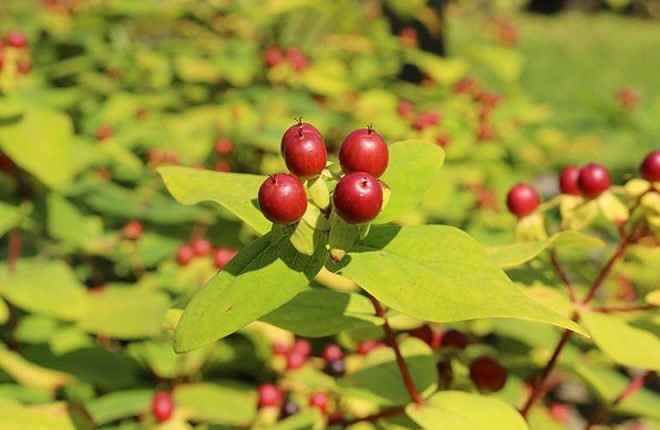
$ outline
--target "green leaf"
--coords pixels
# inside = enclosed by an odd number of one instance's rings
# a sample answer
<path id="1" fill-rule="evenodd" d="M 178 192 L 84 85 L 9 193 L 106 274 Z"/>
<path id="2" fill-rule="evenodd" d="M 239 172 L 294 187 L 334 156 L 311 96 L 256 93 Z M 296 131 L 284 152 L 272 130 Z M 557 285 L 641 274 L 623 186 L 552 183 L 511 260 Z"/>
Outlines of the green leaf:
<path id="1" fill-rule="evenodd" d="M 5 301 L 0 297 L 0 325 L 4 324 L 8 321 L 10 316 L 10 312 L 9 307 Z"/>
<path id="2" fill-rule="evenodd" d="M 58 239 L 76 244 L 80 244 L 92 240 L 101 236 L 103 227 L 101 219 L 97 217 L 87 217 L 82 214 L 75 205 L 57 194 L 52 193 L 47 196 L 48 224 L 48 230 L 51 236 Z"/>
<path id="3" fill-rule="evenodd" d="M 322 289 L 311 289 L 300 293 L 291 300 L 274 311 L 261 318 L 261 320 L 299 335 L 309 337 L 320 337 L 332 335 L 344 330 L 382 324 L 384 320 L 375 316 L 373 307 L 369 299 L 361 295 L 352 293 L 344 293 Z"/>
<path id="4" fill-rule="evenodd" d="M 444 160 L 444 152 L 439 146 L 429 142 L 420 140 L 410 140 L 398 142 L 389 145 L 389 167 L 381 179 L 391 188 L 391 197 L 388 204 L 374 221 L 374 223 L 381 224 L 392 222 L 416 208 L 420 203 L 426 192 L 433 182 Z"/>
<path id="5" fill-rule="evenodd" d="M 0 237 L 1 237 L 21 220 L 22 216 L 22 211 L 17 207 L 13 206 L 0 202 Z"/>
<path id="6" fill-rule="evenodd" d="M 278 231 L 278 237 L 273 237 L 275 230 L 241 249 L 228 265 L 213 278 L 194 296 L 186 308 L 175 331 L 174 348 L 177 352 L 186 352 L 225 337 L 282 305 L 290 300 L 305 287 L 324 265 L 328 255 L 324 245 L 320 244 L 313 256 L 305 256 L 297 252 L 283 232 Z"/>
<path id="7" fill-rule="evenodd" d="M 577 231 L 562 231 L 554 235 L 543 241 L 525 242 L 507 245 L 487 247 L 487 251 L 493 259 L 500 267 L 505 268 L 515 267 L 533 259 L 546 249 L 561 248 L 593 248 L 604 247 L 605 243 L 601 240 Z"/>
<path id="8" fill-rule="evenodd" d="M 10 430 L 77 430 L 77 426 L 67 412 L 67 408 L 66 403 L 52 404 L 47 407 L 43 405 L 33 406 L 25 406 L 2 401 L 0 404 L 0 416 L 2 416 L 3 429 Z"/>
<path id="9" fill-rule="evenodd" d="M 185 409 L 185 418 L 198 422 L 243 426 L 247 426 L 254 418 L 257 407 L 257 396 L 254 390 L 243 388 L 231 383 L 224 382 L 219 384 L 205 383 L 182 385 L 174 391 L 175 402 L 178 408 Z"/>
<path id="10" fill-rule="evenodd" d="M 265 177 L 254 175 L 216 172 L 186 167 L 169 166 L 158 169 L 170 193 L 182 204 L 191 205 L 206 201 L 212 201 L 220 204 L 261 234 L 265 233 L 271 228 L 271 224 L 260 211 L 256 202 L 258 191 Z"/>
<path id="11" fill-rule="evenodd" d="M 58 388 L 66 384 L 72 380 L 70 376 L 60 372 L 42 367 L 36 364 L 29 362 L 20 355 L 7 349 L 4 345 L 0 344 L 0 369 L 4 370 L 13 379 L 20 384 L 24 386 L 40 389 L 46 391 L 53 392 Z"/>
<path id="12" fill-rule="evenodd" d="M 101 334 L 122 339 L 131 339 L 152 336 L 160 332 L 169 304 L 169 299 L 166 294 L 156 291 L 133 288 L 108 288 L 88 295 L 86 311 L 80 323 L 83 329 L 91 333 Z"/>
<path id="13" fill-rule="evenodd" d="M 369 353 L 362 368 L 348 377 L 347 381 L 351 386 L 366 390 L 392 404 L 405 405 L 411 401 L 409 393 L 401 378 L 394 352 L 391 348 L 378 348 Z M 437 371 L 432 351 L 427 344 L 415 338 L 410 338 L 400 343 L 400 350 L 408 366 L 415 386 L 423 397 L 427 397 L 437 389 Z"/>
<path id="14" fill-rule="evenodd" d="M 426 429 L 437 428 L 439 423 L 445 428 L 455 430 L 527 430 L 528 426 L 518 411 L 505 402 L 495 397 L 457 391 L 445 391 L 436 393 L 428 400 L 428 404 L 423 406 L 411 404 L 406 407 L 406 414 L 420 426 Z"/>
<path id="15" fill-rule="evenodd" d="M 516 287 L 501 269 L 495 265 L 484 249 L 466 233 L 453 227 L 434 225 L 430 226 L 405 227 L 387 226 L 373 227 L 369 235 L 349 253 L 350 261 L 341 272 L 388 306 L 409 316 L 423 321 L 448 322 L 484 318 L 512 318 L 547 323 L 585 334 L 584 329 L 566 317 L 561 316 L 530 299 Z"/>
<path id="16" fill-rule="evenodd" d="M 104 396 L 92 399 L 85 404 L 86 408 L 97 426 L 101 426 L 110 422 L 125 418 L 129 418 L 133 416 L 141 415 L 148 412 L 154 391 L 150 389 L 140 389 L 136 390 L 120 391 L 108 394 Z"/>
<path id="17" fill-rule="evenodd" d="M 65 263 L 58 261 L 46 261 L 26 259 L 19 261 L 15 274 L 10 277 L 6 263 L 0 266 L 0 279 L 4 280 L 0 288 L 0 293 L 13 305 L 29 312 L 53 317 L 64 320 L 77 320 L 83 315 L 85 304 L 85 288 L 80 283 L 71 269 Z"/>
<path id="18" fill-rule="evenodd" d="M 11 158 L 14 162 L 37 178 L 50 188 L 60 189 L 69 183 L 73 176 L 71 147 L 72 149 L 73 128 L 71 120 L 66 114 L 55 111 L 31 109 L 25 111 L 22 119 L 17 123 L 5 126 L 0 129 L 0 146 Z"/>
<path id="19" fill-rule="evenodd" d="M 612 314 L 584 311 L 581 315 L 581 320 L 599 349 L 613 360 L 619 364 L 651 370 L 660 370 L 660 318 L 656 315 L 648 313 L 622 314 Z"/>
<path id="20" fill-rule="evenodd" d="M 311 409 L 305 409 L 296 414 L 277 423 L 269 428 L 271 430 L 311 430 L 315 428 L 315 423 L 322 419 L 319 411 L 315 408 Z"/>

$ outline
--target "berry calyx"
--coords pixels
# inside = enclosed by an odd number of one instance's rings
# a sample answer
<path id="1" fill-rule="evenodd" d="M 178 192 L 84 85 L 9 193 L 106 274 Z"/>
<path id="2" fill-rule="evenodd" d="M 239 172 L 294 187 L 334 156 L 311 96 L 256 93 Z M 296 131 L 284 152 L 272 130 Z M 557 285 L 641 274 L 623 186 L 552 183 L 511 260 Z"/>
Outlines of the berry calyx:
<path id="1" fill-rule="evenodd" d="M 210 253 L 212 249 L 212 245 L 210 241 L 204 238 L 196 238 L 191 242 L 191 246 L 196 256 L 204 256 Z"/>
<path id="2" fill-rule="evenodd" d="M 193 246 L 187 245 L 182 245 L 177 251 L 176 256 L 176 260 L 180 266 L 184 266 L 188 265 L 192 260 L 195 256 L 195 252 L 192 247 Z"/>
<path id="3" fill-rule="evenodd" d="M 501 366 L 497 360 L 487 356 L 481 356 L 471 362 L 469 369 L 470 378 L 478 389 L 485 392 L 493 392 L 501 390 L 506 383 L 508 374 L 505 368 Z"/>
<path id="4" fill-rule="evenodd" d="M 640 172 L 643 178 L 649 181 L 654 182 L 660 182 L 660 150 L 654 150 L 647 154 L 642 163 L 640 167 Z"/>
<path id="5" fill-rule="evenodd" d="M 9 46 L 16 48 L 25 48 L 28 42 L 26 37 L 24 33 L 15 30 L 10 32 L 6 37 L 6 41 Z"/>
<path id="6" fill-rule="evenodd" d="M 332 360 L 326 362 L 324 369 L 324 371 L 327 375 L 335 377 L 339 377 L 344 376 L 346 370 L 345 368 L 345 364 L 344 360 L 340 359 Z"/>
<path id="7" fill-rule="evenodd" d="M 172 415 L 174 408 L 174 403 L 170 392 L 160 391 L 159 392 L 155 392 L 152 399 L 151 410 L 154 417 L 157 422 L 161 423 L 169 420 Z"/>
<path id="8" fill-rule="evenodd" d="M 326 361 L 339 360 L 344 357 L 344 353 L 342 349 L 338 344 L 334 343 L 329 343 L 324 346 L 322 352 L 322 356 Z"/>
<path id="9" fill-rule="evenodd" d="M 216 153 L 221 156 L 228 155 L 232 153 L 234 148 L 234 145 L 231 139 L 227 138 L 220 138 L 216 140 L 214 148 Z"/>
<path id="10" fill-rule="evenodd" d="M 221 269 L 225 267 L 238 252 L 238 250 L 234 249 L 221 247 L 221 248 L 216 249 L 213 255 L 214 259 L 215 266 L 217 269 Z"/>
<path id="11" fill-rule="evenodd" d="M 300 132 L 299 134 L 290 138 L 285 142 L 283 154 L 287 167 L 291 173 L 301 178 L 311 178 L 319 175 L 325 167 L 327 162 L 327 152 L 323 138 L 318 134 L 306 132 Z"/>
<path id="12" fill-rule="evenodd" d="M 538 207 L 540 200 L 539 196 L 535 189 L 530 185 L 521 183 L 512 187 L 507 196 L 507 201 L 506 199 L 507 206 L 510 212 L 520 218 L 530 214 Z"/>
<path id="13" fill-rule="evenodd" d="M 327 394 L 322 392 L 316 392 L 310 397 L 309 401 L 309 405 L 318 409 L 323 413 L 327 412 L 329 402 L 329 398 Z"/>
<path id="14" fill-rule="evenodd" d="M 312 125 L 308 123 L 302 122 L 302 117 L 296 119 L 297 123 L 288 128 L 283 135 L 281 142 L 280 152 L 284 155 L 284 150 L 287 142 L 291 139 L 295 137 L 299 136 L 303 133 L 315 134 L 321 137 L 321 134 L 317 128 Z"/>
<path id="15" fill-rule="evenodd" d="M 459 350 L 464 350 L 467 346 L 469 342 L 469 339 L 467 335 L 461 331 L 455 329 L 451 329 L 444 333 L 441 338 L 441 347 L 450 347 Z"/>
<path id="16" fill-rule="evenodd" d="M 123 233 L 124 238 L 131 240 L 137 240 L 141 236 L 144 231 L 144 226 L 139 221 L 135 220 L 129 220 L 124 226 L 122 230 L 122 235 Z"/>
<path id="17" fill-rule="evenodd" d="M 383 174 L 388 166 L 389 156 L 388 146 L 379 134 L 372 127 L 355 130 L 348 135 L 343 142 L 338 155 L 340 164 L 342 169 L 345 173 L 360 172 L 365 172 L 377 178 Z"/>
<path id="18" fill-rule="evenodd" d="M 383 201 L 383 192 L 381 186 L 376 178 L 368 173 L 362 172 L 354 172 L 348 174 L 339 181 L 334 191 L 333 200 L 334 208 L 339 216 L 345 221 L 350 224 L 361 224 L 366 223 L 376 218 L 381 209 Z"/>
<path id="19" fill-rule="evenodd" d="M 258 408 L 279 406 L 283 399 L 283 395 L 280 389 L 274 385 L 269 383 L 265 383 L 258 387 L 258 396 L 259 394 Z"/>
<path id="20" fill-rule="evenodd" d="M 294 402 L 290 400 L 289 400 L 285 402 L 280 411 L 279 419 L 281 420 L 289 417 L 298 413 L 300 409 L 298 405 Z"/>
<path id="21" fill-rule="evenodd" d="M 582 168 L 578 177 L 578 185 L 582 194 L 589 198 L 593 198 L 597 197 L 609 188 L 610 184 L 610 175 L 607 169 L 601 165 L 596 163 L 592 163 Z"/>
<path id="22" fill-rule="evenodd" d="M 568 166 L 563 169 L 560 173 L 559 178 L 559 185 L 560 191 L 564 194 L 577 195 L 581 195 L 580 189 L 578 185 L 578 179 L 580 172 L 580 168 L 573 166 Z"/>
<path id="23" fill-rule="evenodd" d="M 291 175 L 280 173 L 271 176 L 264 181 L 259 189 L 258 198 L 259 206 L 262 212 L 267 219 L 275 223 L 282 224 L 292 224 L 298 221 L 304 214 L 307 208 L 307 197 L 303 186 L 299 180 Z"/>

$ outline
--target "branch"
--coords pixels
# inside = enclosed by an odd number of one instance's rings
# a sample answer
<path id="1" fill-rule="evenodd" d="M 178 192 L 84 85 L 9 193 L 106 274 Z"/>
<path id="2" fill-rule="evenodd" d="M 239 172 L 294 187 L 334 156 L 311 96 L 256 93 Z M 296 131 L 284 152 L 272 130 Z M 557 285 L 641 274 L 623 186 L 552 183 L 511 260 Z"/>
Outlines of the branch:
<path id="1" fill-rule="evenodd" d="M 405 409 L 401 406 L 400 408 L 388 409 L 375 414 L 370 415 L 363 417 L 356 418 L 345 422 L 343 424 L 344 427 L 355 424 L 361 422 L 375 422 L 379 420 L 392 417 L 397 416 L 404 413 Z"/>
<path id="2" fill-rule="evenodd" d="M 550 260 L 553 267 L 559 278 L 567 287 L 569 296 L 572 302 L 575 303 L 577 302 L 577 298 L 575 292 L 572 282 L 565 271 L 564 271 L 557 258 L 557 254 L 556 249 L 553 249 L 550 254 Z"/>

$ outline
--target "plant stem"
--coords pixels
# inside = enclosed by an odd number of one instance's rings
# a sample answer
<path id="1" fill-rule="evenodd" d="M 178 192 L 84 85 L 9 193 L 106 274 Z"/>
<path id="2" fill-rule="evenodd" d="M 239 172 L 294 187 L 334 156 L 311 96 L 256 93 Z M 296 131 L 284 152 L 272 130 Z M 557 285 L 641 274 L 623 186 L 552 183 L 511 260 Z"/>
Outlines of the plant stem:
<path id="1" fill-rule="evenodd" d="M 644 374 L 635 377 L 621 393 L 607 406 L 603 405 L 594 413 L 586 424 L 583 430 L 589 430 L 607 418 L 608 410 L 617 405 L 643 387 L 648 380 L 653 376 L 654 372 L 649 371 Z"/>
<path id="2" fill-rule="evenodd" d="M 9 274 L 13 276 L 16 272 L 17 261 L 20 257 L 22 246 L 22 236 L 20 230 L 16 229 L 12 229 L 9 236 L 9 243 L 8 260 Z"/>
<path id="3" fill-rule="evenodd" d="M 556 249 L 553 249 L 550 254 L 550 259 L 551 263 L 560 279 L 567 287 L 569 296 L 572 302 L 575 303 L 577 302 L 577 298 L 575 292 L 572 282 L 562 267 L 557 258 Z"/>
<path id="4" fill-rule="evenodd" d="M 612 313 L 621 312 L 623 313 L 641 311 L 652 310 L 657 308 L 657 306 L 652 304 L 642 304 L 644 305 L 639 305 L 619 307 L 592 307 L 591 311 L 595 312 L 606 313 Z"/>
<path id="5" fill-rule="evenodd" d="M 622 240 L 614 253 L 603 268 L 596 279 L 593 283 L 589 291 L 581 303 L 584 305 L 588 304 L 593 298 L 597 292 L 602 286 L 607 277 L 611 271 L 614 265 L 623 254 L 630 243 L 630 236 L 625 236 Z"/>
<path id="6" fill-rule="evenodd" d="M 398 366 L 404 383 L 408 391 L 413 402 L 420 405 L 425 404 L 424 400 L 414 385 L 408 366 L 403 357 L 399 348 L 395 335 L 386 318 L 385 317 L 385 312 L 379 301 L 374 296 L 368 295 L 374 307 L 377 316 L 383 318 L 384 322 L 383 327 L 388 345 L 392 348 L 395 354 L 396 360 Z"/>
<path id="7" fill-rule="evenodd" d="M 356 418 L 343 423 L 344 427 L 355 424 L 361 422 L 375 422 L 381 419 L 397 416 L 405 412 L 405 408 L 401 407 L 400 408 L 388 409 L 375 414 L 370 415 L 363 417 Z"/>

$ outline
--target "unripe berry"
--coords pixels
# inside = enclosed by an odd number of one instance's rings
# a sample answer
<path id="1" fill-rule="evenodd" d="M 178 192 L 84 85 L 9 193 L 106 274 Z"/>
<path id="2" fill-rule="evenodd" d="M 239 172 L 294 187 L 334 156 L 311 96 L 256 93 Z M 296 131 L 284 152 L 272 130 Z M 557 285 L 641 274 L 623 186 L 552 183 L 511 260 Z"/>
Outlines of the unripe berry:
<path id="1" fill-rule="evenodd" d="M 11 31 L 6 38 L 7 45 L 16 48 L 22 48 L 26 47 L 28 42 L 25 34 L 19 31 Z"/>
<path id="2" fill-rule="evenodd" d="M 303 186 L 299 180 L 293 176 L 287 174 L 280 173 L 271 176 L 264 181 L 259 190 L 258 196 L 259 206 L 262 212 L 267 219 L 275 223 L 282 224 L 292 224 L 298 221 L 304 214 L 307 208 L 307 197 Z"/>
<path id="3" fill-rule="evenodd" d="M 358 172 L 365 172 L 377 178 L 381 176 L 385 171 L 387 167 L 389 159 L 389 153 L 388 146 L 376 131 L 370 128 L 358 129 L 350 133 L 343 142 L 338 155 L 340 164 L 343 171 L 347 173 Z"/>
<path id="4" fill-rule="evenodd" d="M 474 384 L 480 391 L 493 392 L 501 390 L 506 383 L 508 374 L 505 368 L 501 366 L 498 361 L 490 357 L 482 356 L 472 361 L 469 368 L 470 377 Z"/>
<path id="5" fill-rule="evenodd" d="M 283 395 L 279 388 L 274 385 L 269 383 L 265 383 L 258 387 L 258 392 L 259 396 L 258 405 L 259 408 L 268 407 L 279 406 L 283 399 Z"/>
<path id="6" fill-rule="evenodd" d="M 221 247 L 215 250 L 214 255 L 214 261 L 216 269 L 221 269 L 225 267 L 238 252 L 238 250 L 234 249 Z"/>
<path id="7" fill-rule="evenodd" d="M 660 182 L 660 150 L 654 150 L 647 154 L 642 163 L 640 167 L 640 171 L 643 178 L 649 181 L 654 182 Z"/>
<path id="8" fill-rule="evenodd" d="M 216 140 L 214 148 L 216 153 L 221 156 L 232 154 L 234 146 L 232 140 L 228 138 L 220 138 Z"/>
<path id="9" fill-rule="evenodd" d="M 281 145 L 280 150 L 283 156 L 284 154 L 285 146 L 288 141 L 293 138 L 299 136 L 303 133 L 307 133 L 317 135 L 320 137 L 322 137 L 318 129 L 312 125 L 308 123 L 302 122 L 300 118 L 297 123 L 288 128 L 283 135 L 281 141 Z"/>
<path id="10" fill-rule="evenodd" d="M 144 230 L 143 224 L 136 220 L 129 220 L 122 229 L 122 233 L 125 238 L 131 240 L 137 240 L 142 234 Z"/>
<path id="11" fill-rule="evenodd" d="M 212 249 L 212 245 L 210 241 L 204 238 L 196 238 L 191 242 L 191 246 L 196 256 L 204 256 L 210 253 Z"/>
<path id="12" fill-rule="evenodd" d="M 376 178 L 365 172 L 354 172 L 348 174 L 339 181 L 334 191 L 333 200 L 334 208 L 339 216 L 349 224 L 360 224 L 368 222 L 376 218 L 381 209 L 383 201 L 383 192 L 381 186 Z"/>
<path id="13" fill-rule="evenodd" d="M 294 402 L 290 400 L 289 400 L 284 403 L 284 404 L 281 409 L 279 417 L 280 420 L 285 419 L 299 412 L 300 409 L 298 405 Z"/>
<path id="14" fill-rule="evenodd" d="M 316 392 L 310 397 L 309 401 L 309 405 L 316 408 L 320 411 L 325 414 L 327 411 L 329 400 L 328 395 L 322 392 Z"/>
<path id="15" fill-rule="evenodd" d="M 582 194 L 589 198 L 593 198 L 597 197 L 609 188 L 610 184 L 610 175 L 607 169 L 601 165 L 596 163 L 592 163 L 582 168 L 578 177 L 578 185 Z"/>
<path id="16" fill-rule="evenodd" d="M 285 143 L 283 154 L 287 167 L 291 173 L 301 178 L 311 178 L 319 175 L 325 167 L 327 162 L 327 151 L 322 137 L 318 134 L 312 133 L 302 132 L 288 139 Z"/>
<path id="17" fill-rule="evenodd" d="M 324 368 L 324 372 L 330 376 L 337 377 L 344 376 L 345 372 L 345 364 L 344 360 L 340 359 L 331 360 L 327 362 Z"/>
<path id="18" fill-rule="evenodd" d="M 180 266 L 185 266 L 191 262 L 195 255 L 193 248 L 189 245 L 183 245 L 177 250 L 176 259 Z"/>
<path id="19" fill-rule="evenodd" d="M 157 422 L 161 423 L 169 420 L 172 415 L 174 407 L 174 403 L 171 394 L 168 392 L 161 391 L 159 392 L 155 392 L 152 399 L 151 410 L 153 415 Z"/>
<path id="20" fill-rule="evenodd" d="M 507 196 L 507 201 L 506 199 L 507 206 L 510 212 L 520 218 L 530 214 L 538 207 L 540 200 L 539 196 L 535 189 L 531 185 L 521 183 L 512 187 Z"/>
<path id="21" fill-rule="evenodd" d="M 562 193 L 566 194 L 575 195 L 581 195 L 580 189 L 578 185 L 578 179 L 580 172 L 580 168 L 573 166 L 569 166 L 560 171 L 559 182 L 559 187 Z"/>
<path id="22" fill-rule="evenodd" d="M 339 360 L 344 357 L 344 353 L 342 349 L 338 344 L 334 343 L 329 343 L 324 346 L 322 353 L 322 356 L 326 361 Z"/>
<path id="23" fill-rule="evenodd" d="M 464 350 L 467 346 L 469 342 L 469 339 L 466 334 L 461 331 L 455 329 L 451 329 L 444 333 L 441 338 L 441 347 L 449 347 L 454 348 L 458 350 Z"/>

